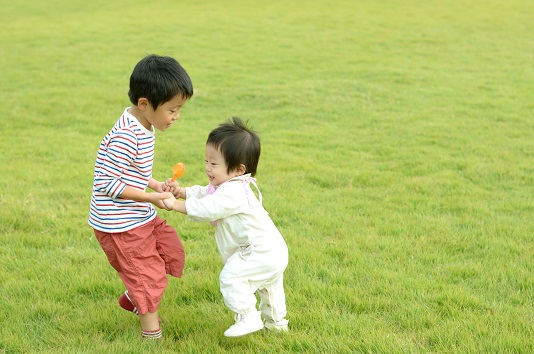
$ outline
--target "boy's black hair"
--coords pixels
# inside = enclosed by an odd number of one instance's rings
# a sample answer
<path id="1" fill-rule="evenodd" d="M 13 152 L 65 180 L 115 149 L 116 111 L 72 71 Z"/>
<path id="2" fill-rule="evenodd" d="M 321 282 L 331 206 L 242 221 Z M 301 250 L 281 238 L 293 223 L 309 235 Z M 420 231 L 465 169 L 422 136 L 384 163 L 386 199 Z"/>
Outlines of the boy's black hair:
<path id="1" fill-rule="evenodd" d="M 138 105 L 138 100 L 142 97 L 147 98 L 155 111 L 159 105 L 169 101 L 177 95 L 182 95 L 183 98 L 188 99 L 193 95 L 193 86 L 189 76 L 183 67 L 179 64 L 177 60 L 171 57 L 152 54 L 147 56 L 137 63 L 130 77 L 130 88 L 128 94 L 130 100 L 134 105 Z"/>
<path id="2" fill-rule="evenodd" d="M 246 123 L 243 123 L 239 117 L 234 117 L 210 132 L 206 144 L 212 146 L 221 152 L 228 166 L 228 173 L 237 168 L 240 164 L 244 164 L 246 169 L 245 173 L 250 173 L 253 177 L 256 173 L 261 151 L 260 139 L 256 132 L 249 128 Z"/>

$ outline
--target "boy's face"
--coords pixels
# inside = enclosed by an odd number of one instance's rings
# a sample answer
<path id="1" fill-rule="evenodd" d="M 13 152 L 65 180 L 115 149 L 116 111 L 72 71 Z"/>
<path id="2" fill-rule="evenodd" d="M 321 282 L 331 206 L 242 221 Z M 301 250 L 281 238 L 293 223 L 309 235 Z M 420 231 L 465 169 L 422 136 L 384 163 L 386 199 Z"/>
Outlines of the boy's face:
<path id="1" fill-rule="evenodd" d="M 172 126 L 175 121 L 179 119 L 179 113 L 182 107 L 185 105 L 186 99 L 180 95 L 177 95 L 169 101 L 159 105 L 155 111 L 150 103 L 148 103 L 144 112 L 145 119 L 153 126 L 157 129 L 161 131 L 165 131 Z"/>

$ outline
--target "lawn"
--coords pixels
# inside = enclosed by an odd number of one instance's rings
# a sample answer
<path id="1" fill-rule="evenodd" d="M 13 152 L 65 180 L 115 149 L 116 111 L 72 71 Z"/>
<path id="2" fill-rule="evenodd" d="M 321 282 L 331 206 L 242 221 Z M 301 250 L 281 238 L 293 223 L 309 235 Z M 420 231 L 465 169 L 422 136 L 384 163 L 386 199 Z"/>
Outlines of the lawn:
<path id="1" fill-rule="evenodd" d="M 0 101 L 5 109 L 0 120 L 3 171 L 0 184 L 0 353 L 236 353 L 529 353 L 534 352 L 534 103 L 534 18 L 529 0 L 420 1 L 412 0 L 179 2 L 175 1 L 12 1 L 0 0 Z M 180 185 L 205 184 L 204 145 L 209 131 L 232 115 L 249 119 L 262 138 L 262 153 L 257 176 L 265 207 L 289 244 L 290 262 L 285 277 L 290 333 L 258 333 L 238 339 L 227 339 L 221 334 L 233 322 L 219 292 L 218 274 L 222 266 L 209 224 L 192 223 L 178 213 L 158 211 L 180 233 L 187 255 L 183 279 L 170 279 L 160 309 L 164 339 L 158 342 L 142 342 L 138 318 L 118 307 L 117 298 L 125 289 L 107 260 L 87 223 L 93 168 L 98 145 L 128 104 L 128 80 L 134 65 L 149 52 L 176 57 L 190 74 L 196 91 L 181 113 L 181 120 L 168 131 L 157 135 L 154 177 L 161 180 L 171 176 L 173 164 L 182 160 L 187 168 Z"/>

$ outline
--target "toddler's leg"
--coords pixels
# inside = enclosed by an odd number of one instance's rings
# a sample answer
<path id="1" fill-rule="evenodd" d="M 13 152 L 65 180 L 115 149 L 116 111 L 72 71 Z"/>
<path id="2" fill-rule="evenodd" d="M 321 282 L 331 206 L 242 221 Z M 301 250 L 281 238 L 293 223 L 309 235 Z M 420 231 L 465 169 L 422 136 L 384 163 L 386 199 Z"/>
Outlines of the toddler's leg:
<path id="1" fill-rule="evenodd" d="M 251 288 L 250 280 L 251 264 L 246 262 L 237 253 L 228 259 L 220 275 L 220 287 L 226 306 L 235 313 L 235 324 L 225 331 L 224 335 L 228 337 L 238 337 L 258 331 L 263 328 L 260 312 L 256 310 L 256 298 L 254 294 L 256 289 Z"/>
<path id="2" fill-rule="evenodd" d="M 243 315 L 256 310 L 256 306 L 257 300 L 254 294 L 256 289 L 251 287 L 250 281 L 251 279 L 251 275 L 250 264 L 246 261 L 240 258 L 239 254 L 235 254 L 228 259 L 219 276 L 220 288 L 226 306 L 233 312 Z"/>
<path id="3" fill-rule="evenodd" d="M 285 294 L 283 286 L 283 272 L 279 277 L 275 278 L 272 283 L 265 287 L 257 290 L 260 297 L 260 310 L 265 320 L 265 328 L 270 330 L 287 331 L 288 327 L 287 325 L 289 321 L 285 319 L 286 313 L 286 309 Z"/>

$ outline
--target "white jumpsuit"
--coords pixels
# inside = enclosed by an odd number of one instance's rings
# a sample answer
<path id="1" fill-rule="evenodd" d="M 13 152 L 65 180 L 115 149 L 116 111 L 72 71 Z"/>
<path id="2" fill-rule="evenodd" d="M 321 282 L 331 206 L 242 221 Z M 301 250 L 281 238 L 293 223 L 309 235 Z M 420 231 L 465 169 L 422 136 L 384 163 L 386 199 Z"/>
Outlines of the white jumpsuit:
<path id="1" fill-rule="evenodd" d="M 222 184 L 214 192 L 211 186 L 194 186 L 186 188 L 186 209 L 189 220 L 216 222 L 216 241 L 224 266 L 220 274 L 220 287 L 226 306 L 233 312 L 244 315 L 256 310 L 256 301 L 255 293 L 257 290 L 260 297 L 260 311 L 265 319 L 277 322 L 284 319 L 286 315 L 285 295 L 283 285 L 283 274 L 288 262 L 288 248 L 282 236 L 261 204 L 261 194 L 258 189 L 259 201 L 250 187 L 250 182 L 256 186 L 255 179 L 248 174 L 233 178 Z"/>

